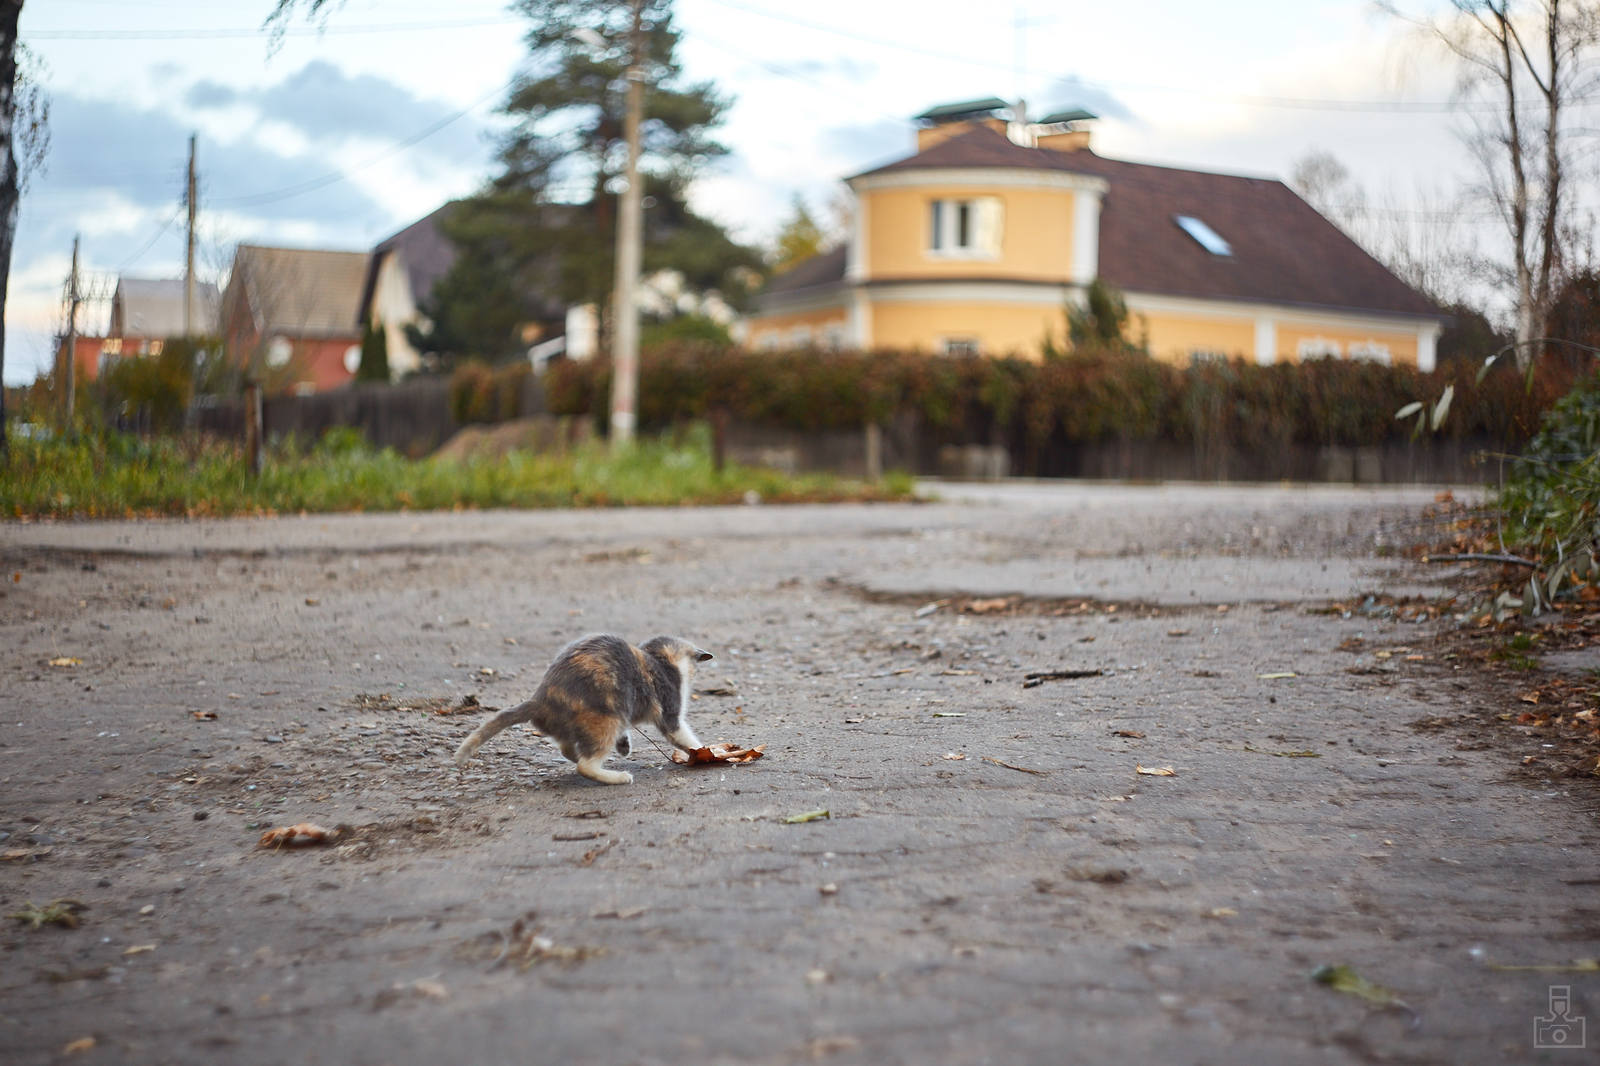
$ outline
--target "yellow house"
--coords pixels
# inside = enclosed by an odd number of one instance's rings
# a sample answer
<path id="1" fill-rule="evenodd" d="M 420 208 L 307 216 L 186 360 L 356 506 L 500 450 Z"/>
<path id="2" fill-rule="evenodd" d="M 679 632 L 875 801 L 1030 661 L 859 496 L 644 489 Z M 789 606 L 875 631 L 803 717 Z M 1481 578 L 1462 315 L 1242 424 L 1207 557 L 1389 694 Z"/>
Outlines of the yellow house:
<path id="1" fill-rule="evenodd" d="M 1038 354 L 1045 336 L 1063 337 L 1065 305 L 1081 305 L 1088 285 L 1098 277 L 1122 292 L 1130 313 L 1130 332 L 1158 358 L 1179 361 L 1239 355 L 1263 363 L 1330 355 L 1433 367 L 1441 317 L 1432 303 L 1394 276 L 1280 181 L 1109 160 L 1090 151 L 1087 111 L 1058 112 L 1027 125 L 1005 120 L 1006 102 L 992 98 L 936 108 L 921 115 L 914 155 L 846 179 L 856 204 L 849 242 L 772 279 L 748 322 L 747 345 L 757 349 L 797 346 L 911 348 L 955 354 Z"/>

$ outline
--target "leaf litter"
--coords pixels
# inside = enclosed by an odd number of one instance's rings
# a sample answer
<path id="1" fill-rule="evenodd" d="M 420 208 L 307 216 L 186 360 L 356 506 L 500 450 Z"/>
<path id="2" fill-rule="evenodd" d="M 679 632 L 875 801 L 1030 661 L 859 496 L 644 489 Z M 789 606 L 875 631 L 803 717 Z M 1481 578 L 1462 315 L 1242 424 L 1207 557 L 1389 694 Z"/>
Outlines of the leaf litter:
<path id="1" fill-rule="evenodd" d="M 668 754 L 671 761 L 680 765 L 733 764 L 741 764 L 751 762 L 764 756 L 764 744 L 746 747 L 725 743 L 717 743 L 687 751 L 675 748 Z"/>
<path id="2" fill-rule="evenodd" d="M 1341 964 L 1320 966 L 1310 974 L 1314 980 L 1335 990 L 1357 997 L 1386 1008 L 1399 1010 L 1410 1016 L 1409 1028 L 1414 1030 L 1421 1025 L 1421 1015 L 1390 989 L 1371 981 L 1357 973 L 1351 966 Z"/>

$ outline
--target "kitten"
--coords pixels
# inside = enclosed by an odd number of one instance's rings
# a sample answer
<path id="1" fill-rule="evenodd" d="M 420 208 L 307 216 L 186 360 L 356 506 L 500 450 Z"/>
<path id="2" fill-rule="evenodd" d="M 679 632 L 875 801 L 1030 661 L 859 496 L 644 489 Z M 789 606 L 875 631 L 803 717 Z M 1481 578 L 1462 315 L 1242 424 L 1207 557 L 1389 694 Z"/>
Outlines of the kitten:
<path id="1" fill-rule="evenodd" d="M 483 742 L 509 726 L 528 721 L 555 742 L 581 775 L 606 784 L 631 784 L 631 773 L 606 769 L 602 764 L 613 750 L 625 756 L 631 751 L 630 726 L 648 723 L 655 726 L 673 745 L 688 751 L 702 746 L 684 719 L 695 665 L 715 657 L 685 640 L 659 635 L 638 648 L 614 635 L 590 635 L 571 643 L 558 654 L 529 701 L 497 713 L 466 738 L 455 754 L 456 765 L 465 765 Z"/>

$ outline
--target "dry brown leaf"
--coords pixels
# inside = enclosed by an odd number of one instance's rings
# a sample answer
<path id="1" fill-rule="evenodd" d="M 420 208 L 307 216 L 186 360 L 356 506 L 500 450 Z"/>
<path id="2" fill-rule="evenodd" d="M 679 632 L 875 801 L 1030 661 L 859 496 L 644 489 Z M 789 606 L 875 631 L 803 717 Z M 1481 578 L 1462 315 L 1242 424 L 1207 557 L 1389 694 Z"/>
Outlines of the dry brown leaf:
<path id="1" fill-rule="evenodd" d="M 1177 776 L 1177 772 L 1170 766 L 1164 767 L 1153 767 L 1149 768 L 1136 764 L 1136 773 L 1140 775 L 1167 777 L 1173 777 Z"/>
<path id="2" fill-rule="evenodd" d="M 1537 690 L 1519 696 L 1519 700 L 1524 703 L 1536 705 L 1540 703 L 1541 695 Z"/>
<path id="3" fill-rule="evenodd" d="M 293 825 L 269 829 L 261 835 L 257 846 L 267 848 L 295 847 L 334 842 L 340 835 L 340 829 L 330 830 L 312 823 L 304 822 Z"/>
<path id="4" fill-rule="evenodd" d="M 742 748 L 731 744 L 719 743 L 695 749 L 689 753 L 675 747 L 670 753 L 671 760 L 681 765 L 697 765 L 719 763 L 729 763 L 738 764 L 750 762 L 763 757 L 765 744 Z"/>
<path id="5" fill-rule="evenodd" d="M 92 1050 L 97 1044 L 96 1038 L 92 1036 L 85 1036 L 72 1041 L 65 1045 L 62 1049 L 61 1054 L 70 1055 Z"/>
<path id="6" fill-rule="evenodd" d="M 1008 609 L 1012 604 L 1012 599 L 1008 597 L 996 597 L 998 598 L 978 599 L 972 600 L 963 605 L 962 609 L 965 613 L 978 614 L 996 613 Z"/>
<path id="7" fill-rule="evenodd" d="M 210 721 L 215 720 L 219 717 L 216 711 L 190 711 L 191 715 L 194 719 L 202 721 Z"/>
<path id="8" fill-rule="evenodd" d="M 949 752 L 942 756 L 943 760 L 956 761 L 965 760 L 967 757 L 965 753 Z"/>
<path id="9" fill-rule="evenodd" d="M 48 664 L 52 667 L 63 668 L 70 668 L 81 664 L 81 659 L 73 657 L 63 656 L 50 659 Z"/>
<path id="10" fill-rule="evenodd" d="M 1131 729 L 1118 729 L 1112 731 L 1114 736 L 1137 739 L 1143 739 L 1147 736 L 1144 732 Z"/>
<path id="11" fill-rule="evenodd" d="M 156 949 L 157 945 L 152 944 L 130 946 L 121 953 L 125 956 L 129 956 L 152 952 Z"/>
<path id="12" fill-rule="evenodd" d="M 50 854 L 53 849 L 47 845 L 43 847 L 28 847 L 8 849 L 0 853 L 0 861 L 15 861 L 33 858 L 40 858 Z"/>
<path id="13" fill-rule="evenodd" d="M 1043 776 L 1048 774 L 1048 771 L 1028 768 L 1013 764 L 991 757 L 982 757 L 983 761 L 1014 770 L 1030 774 Z"/>

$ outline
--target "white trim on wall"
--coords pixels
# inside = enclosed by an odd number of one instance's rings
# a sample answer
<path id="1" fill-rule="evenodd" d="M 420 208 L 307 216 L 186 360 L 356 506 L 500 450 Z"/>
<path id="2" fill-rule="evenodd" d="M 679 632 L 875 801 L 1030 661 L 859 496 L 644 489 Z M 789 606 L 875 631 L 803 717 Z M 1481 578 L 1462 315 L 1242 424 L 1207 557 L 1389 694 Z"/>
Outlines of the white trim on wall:
<path id="1" fill-rule="evenodd" d="M 883 189 L 940 186 L 970 187 L 975 189 L 991 187 L 1017 187 L 1080 190 L 1102 195 L 1110 188 L 1107 179 L 1063 171 L 1005 167 L 916 168 L 856 177 L 846 183 L 858 193 Z"/>
<path id="2" fill-rule="evenodd" d="M 1402 333 L 1440 328 L 1438 321 L 1421 316 L 1385 313 L 1310 309 L 1258 302 L 1217 300 L 1159 295 L 1125 291 L 1124 296 L 1129 310 L 1152 314 L 1167 314 L 1232 319 L 1255 319 L 1270 315 L 1280 329 L 1285 327 L 1341 329 L 1356 331 L 1379 330 Z"/>
<path id="3" fill-rule="evenodd" d="M 872 346 L 872 322 L 870 301 L 865 290 L 858 289 L 854 292 L 849 311 L 849 336 L 851 344 L 856 348 L 864 350 Z"/>
<path id="4" fill-rule="evenodd" d="M 1071 280 L 1076 284 L 1087 286 L 1094 280 L 1098 273 L 1099 224 L 1102 190 L 1080 189 L 1074 193 Z"/>
<path id="5" fill-rule="evenodd" d="M 857 281 L 863 279 L 866 274 L 867 202 L 859 196 L 854 196 L 851 231 L 847 248 L 845 275 L 846 281 Z"/>
<path id="6" fill-rule="evenodd" d="M 1254 355 L 1258 365 L 1271 365 L 1277 361 L 1277 323 L 1272 317 L 1260 316 L 1255 319 L 1255 336 Z"/>
<path id="7" fill-rule="evenodd" d="M 1065 300 L 1075 297 L 1081 290 L 1075 286 L 1064 284 L 1048 284 L 1030 285 L 1006 281 L 970 281 L 950 282 L 931 281 L 927 282 L 903 282 L 865 287 L 858 291 L 874 302 L 893 303 L 979 303 L 988 302 L 1018 305 L 1061 306 Z"/>
<path id="8" fill-rule="evenodd" d="M 1436 343 L 1443 328 L 1439 323 L 1428 323 L 1417 327 L 1417 366 L 1420 371 L 1427 372 L 1434 370 L 1437 364 Z"/>

